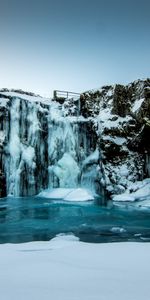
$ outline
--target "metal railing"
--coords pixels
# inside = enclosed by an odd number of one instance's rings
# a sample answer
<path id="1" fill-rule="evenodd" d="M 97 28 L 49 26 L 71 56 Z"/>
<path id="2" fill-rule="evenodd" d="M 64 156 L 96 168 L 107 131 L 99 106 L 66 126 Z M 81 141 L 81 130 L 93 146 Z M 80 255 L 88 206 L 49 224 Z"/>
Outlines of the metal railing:
<path id="1" fill-rule="evenodd" d="M 66 91 L 56 90 L 54 90 L 53 95 L 54 100 L 55 99 L 64 98 L 65 99 L 74 98 L 78 96 L 80 99 L 80 93 Z"/>

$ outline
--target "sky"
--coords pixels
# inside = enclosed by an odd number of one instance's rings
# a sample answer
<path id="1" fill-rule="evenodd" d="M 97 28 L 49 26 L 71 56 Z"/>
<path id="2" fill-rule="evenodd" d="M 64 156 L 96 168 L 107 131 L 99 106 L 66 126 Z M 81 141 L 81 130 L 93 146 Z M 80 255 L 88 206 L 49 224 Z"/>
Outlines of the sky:
<path id="1" fill-rule="evenodd" d="M 150 0 L 145 0 L 141 1 L 137 0 L 64 0 L 0 0 L 0 88 L 20 88 L 27 91 L 31 91 L 44 96 L 52 96 L 53 90 L 57 89 L 77 92 L 81 92 L 104 85 L 118 83 L 125 84 L 140 78 L 145 78 L 150 77 L 150 40 L 149 36 L 150 24 Z"/>

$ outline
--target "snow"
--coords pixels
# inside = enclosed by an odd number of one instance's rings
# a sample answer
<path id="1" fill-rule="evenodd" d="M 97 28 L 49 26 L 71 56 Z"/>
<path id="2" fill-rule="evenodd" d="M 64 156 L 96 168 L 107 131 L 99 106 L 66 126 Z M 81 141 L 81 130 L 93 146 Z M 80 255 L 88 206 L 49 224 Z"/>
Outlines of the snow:
<path id="1" fill-rule="evenodd" d="M 80 123 L 79 122 L 83 123 L 90 122 L 91 121 L 91 117 L 86 118 L 81 115 L 79 116 L 66 116 L 66 119 L 71 123 L 78 123 L 76 122 Z"/>
<path id="2" fill-rule="evenodd" d="M 0 106 L 5 108 L 6 106 L 7 108 L 7 104 L 9 101 L 9 99 L 5 98 L 0 98 Z"/>
<path id="3" fill-rule="evenodd" d="M 100 109 L 100 112 L 98 116 L 97 117 L 97 121 L 100 125 L 100 129 L 101 133 L 105 128 L 109 128 L 110 129 L 115 128 L 120 126 L 124 123 L 126 122 L 127 123 L 130 121 L 128 120 L 132 120 L 132 117 L 128 115 L 125 117 L 118 117 L 118 115 L 115 115 L 111 113 L 111 108 L 112 108 L 111 106 L 104 109 Z M 118 118 L 115 120 L 113 120 L 114 117 Z"/>
<path id="4" fill-rule="evenodd" d="M 45 190 L 38 194 L 38 197 L 42 197 L 52 199 L 62 199 L 66 201 L 85 201 L 94 200 L 94 198 L 90 191 L 87 190 L 82 188 L 70 189 L 72 188 L 56 188 L 54 189 L 49 189 Z"/>
<path id="5" fill-rule="evenodd" d="M 135 112 L 137 112 L 141 106 L 144 100 L 144 98 L 140 98 L 142 99 L 137 99 L 134 103 L 132 107 L 132 111 Z"/>
<path id="6" fill-rule="evenodd" d="M 125 193 L 118 195 L 114 195 L 113 197 L 113 201 L 124 201 L 147 200 L 146 205 L 149 206 L 150 204 L 150 178 L 147 178 L 142 181 L 138 181 L 134 183 L 131 184 L 129 188 Z M 129 193 L 132 189 L 134 191 L 130 193 Z M 148 203 L 149 200 L 149 205 Z"/>
<path id="7" fill-rule="evenodd" d="M 101 92 L 100 93 L 104 91 L 102 90 L 106 87 L 105 86 L 101 86 L 103 87 L 95 88 L 91 89 L 85 92 L 87 94 L 91 94 L 92 93 L 93 94 L 97 92 Z M 115 85 L 111 85 L 113 86 L 110 86 L 108 90 L 106 92 L 106 96 L 109 97 L 113 95 L 113 91 L 115 87 Z"/>
<path id="8" fill-rule="evenodd" d="M 111 141 L 118 145 L 120 145 L 120 146 L 126 143 L 128 141 L 124 138 L 120 137 L 115 136 L 117 137 L 113 137 L 106 135 L 104 135 L 103 138 L 103 140 Z"/>
<path id="9" fill-rule="evenodd" d="M 41 102 L 46 104 L 49 105 L 51 104 L 51 99 L 49 98 L 44 98 L 40 96 L 31 96 L 26 94 L 22 94 L 18 92 L 0 92 L 2 94 L 6 96 L 20 98 L 18 99 L 22 99 L 32 102 Z M 5 97 L 4 100 L 6 101 Z"/>
<path id="10" fill-rule="evenodd" d="M 133 193 L 136 198 L 148 197 L 149 196 L 150 198 L 150 183 L 147 184 L 139 189 L 135 192 Z"/>
<path id="11" fill-rule="evenodd" d="M 120 175 L 126 177 L 129 175 L 129 171 L 127 166 L 124 164 L 121 166 L 120 165 L 120 169 L 119 172 L 120 170 Z"/>
<path id="12" fill-rule="evenodd" d="M 126 201 L 124 202 L 129 201 L 135 201 L 135 197 L 131 194 L 128 194 L 124 193 L 125 194 L 115 195 L 113 196 L 112 200 L 115 201 Z"/>
<path id="13" fill-rule="evenodd" d="M 50 300 L 108 300 L 149 300 L 150 288 L 149 282 L 150 274 L 149 262 L 150 256 L 150 243 L 122 243 L 92 244 L 80 242 L 77 238 L 71 235 L 67 236 L 60 235 L 49 242 L 35 242 L 23 244 L 4 244 L 0 246 L 0 264 L 1 268 L 0 277 L 0 294 L 2 300 L 14 300 L 18 299 L 23 300 Z"/>
<path id="14" fill-rule="evenodd" d="M 97 163 L 99 159 L 100 153 L 99 155 L 99 150 L 97 149 L 92 153 L 84 160 L 82 165 L 84 166 L 90 164 Z"/>

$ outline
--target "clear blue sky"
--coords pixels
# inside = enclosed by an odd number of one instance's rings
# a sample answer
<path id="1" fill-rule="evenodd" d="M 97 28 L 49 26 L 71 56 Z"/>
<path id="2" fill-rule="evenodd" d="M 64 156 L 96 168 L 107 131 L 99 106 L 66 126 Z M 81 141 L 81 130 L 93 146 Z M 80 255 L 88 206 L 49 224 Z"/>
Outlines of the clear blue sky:
<path id="1" fill-rule="evenodd" d="M 119 83 L 127 83 L 139 78 L 150 77 L 150 0 L 145 0 L 141 1 L 137 0 L 91 0 L 26 0 L 0 0 L 0 87 L 16 88 L 20 88 L 45 95 L 52 95 L 53 89 L 60 89 L 81 92 L 93 88 L 99 87 L 104 84 Z"/>

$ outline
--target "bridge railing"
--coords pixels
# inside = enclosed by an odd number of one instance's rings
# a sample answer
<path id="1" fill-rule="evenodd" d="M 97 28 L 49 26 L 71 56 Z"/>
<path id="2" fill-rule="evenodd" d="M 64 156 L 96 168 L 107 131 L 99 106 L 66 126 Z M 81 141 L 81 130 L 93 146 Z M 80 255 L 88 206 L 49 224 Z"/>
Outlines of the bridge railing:
<path id="1" fill-rule="evenodd" d="M 58 90 L 54 90 L 53 94 L 53 98 L 56 99 L 56 100 L 61 98 L 61 99 L 65 98 L 63 99 L 76 98 L 80 98 L 80 93 L 65 91 Z"/>

